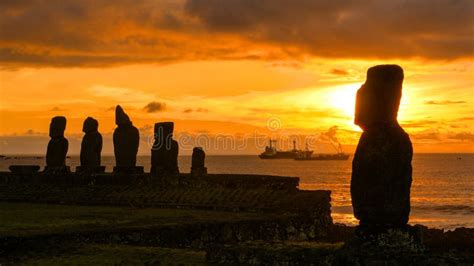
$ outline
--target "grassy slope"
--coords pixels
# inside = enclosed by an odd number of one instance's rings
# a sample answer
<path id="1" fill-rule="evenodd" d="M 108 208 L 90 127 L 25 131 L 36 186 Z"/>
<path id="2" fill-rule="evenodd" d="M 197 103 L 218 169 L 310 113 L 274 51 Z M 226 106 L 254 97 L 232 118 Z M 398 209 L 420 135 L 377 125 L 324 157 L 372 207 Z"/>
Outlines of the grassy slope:
<path id="1" fill-rule="evenodd" d="M 265 218 L 262 214 L 258 213 L 228 212 L 223 212 L 196 210 L 166 209 L 159 209 L 149 208 L 139 209 L 127 207 L 91 206 L 52 205 L 44 204 L 18 203 L 0 203 L 0 236 L 26 236 L 75 231 L 92 230 L 104 228 L 111 229 L 118 228 L 144 226 L 153 226 L 181 224 L 201 222 L 234 221 Z"/>

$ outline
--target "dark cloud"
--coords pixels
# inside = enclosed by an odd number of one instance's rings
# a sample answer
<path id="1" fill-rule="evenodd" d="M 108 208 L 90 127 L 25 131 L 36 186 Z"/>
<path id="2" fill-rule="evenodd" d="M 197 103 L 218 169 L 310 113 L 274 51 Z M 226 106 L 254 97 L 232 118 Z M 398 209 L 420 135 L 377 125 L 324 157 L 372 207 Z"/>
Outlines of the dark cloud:
<path id="1" fill-rule="evenodd" d="M 468 0 L 464 1 L 434 0 L 408 1 L 397 0 L 393 1 L 370 1 L 354 0 L 350 1 L 278 0 L 263 0 L 259 1 L 237 0 L 222 1 L 216 0 L 189 0 L 186 7 L 187 12 L 197 18 L 212 32 L 238 33 L 250 40 L 278 45 L 293 45 L 313 55 L 344 57 L 408 57 L 419 56 L 429 58 L 452 58 L 472 55 L 474 24 L 473 15 L 474 3 Z"/>
<path id="2" fill-rule="evenodd" d="M 457 133 L 449 135 L 449 139 L 464 141 L 470 142 L 474 142 L 474 134 L 470 132 L 460 132 L 462 133 Z"/>
<path id="3" fill-rule="evenodd" d="M 300 60 L 311 56 L 349 58 L 401 58 L 450 59 L 473 56 L 474 2 L 470 0 L 369 1 L 355 0 L 316 1 L 312 0 L 262 0 L 258 1 L 242 0 L 189 0 L 185 1 L 153 0 L 118 0 L 114 1 L 96 0 L 22 0 L 18 1 L 6 0 L 0 2 L 0 62 L 3 67 L 28 66 L 55 66 L 59 67 L 80 66 L 102 66 L 148 62 L 162 63 L 186 60 L 227 59 Z"/>
<path id="4" fill-rule="evenodd" d="M 433 105 L 441 105 L 458 104 L 462 104 L 467 102 L 465 101 L 454 101 L 448 100 L 438 101 L 431 100 L 423 102 L 426 104 Z"/>
<path id="5" fill-rule="evenodd" d="M 434 140 L 438 141 L 441 140 L 441 135 L 439 132 L 435 131 L 425 131 L 423 132 L 413 133 L 409 135 L 414 139 L 417 140 L 429 140 L 433 141 Z"/>
<path id="6" fill-rule="evenodd" d="M 166 104 L 161 102 L 149 102 L 143 109 L 148 113 L 152 113 L 156 112 L 163 111 L 166 109 Z"/>
<path id="7" fill-rule="evenodd" d="M 208 111 L 208 109 L 204 108 L 199 108 L 193 109 L 190 108 L 186 109 L 182 112 L 187 113 L 197 112 L 202 113 L 207 113 Z"/>
<path id="8" fill-rule="evenodd" d="M 431 120 L 426 120 L 420 119 L 422 120 L 410 121 L 411 120 L 406 121 L 403 123 L 401 123 L 401 126 L 405 128 L 419 128 L 428 127 L 439 124 L 440 123 L 439 121 Z"/>
<path id="9" fill-rule="evenodd" d="M 320 135 L 321 139 L 337 143 L 339 143 L 337 136 L 338 126 L 333 126 L 329 128 L 328 131 L 324 132 Z"/>
<path id="10" fill-rule="evenodd" d="M 321 109 L 323 108 L 302 108 L 298 109 L 292 108 L 282 108 L 276 107 L 274 108 L 248 108 L 249 114 L 254 116 L 255 114 L 260 116 L 265 115 L 271 115 L 275 116 L 284 115 L 290 115 L 294 117 L 311 117 L 332 118 L 338 118 L 347 119 L 347 116 L 341 115 L 339 111 L 335 109 L 327 108 Z"/>
<path id="11" fill-rule="evenodd" d="M 51 109 L 49 110 L 54 112 L 61 111 L 66 111 L 66 109 L 60 108 L 56 106 Z"/>
<path id="12" fill-rule="evenodd" d="M 348 71 L 347 71 L 343 69 L 332 69 L 331 72 L 331 74 L 342 76 L 348 75 L 349 74 Z"/>

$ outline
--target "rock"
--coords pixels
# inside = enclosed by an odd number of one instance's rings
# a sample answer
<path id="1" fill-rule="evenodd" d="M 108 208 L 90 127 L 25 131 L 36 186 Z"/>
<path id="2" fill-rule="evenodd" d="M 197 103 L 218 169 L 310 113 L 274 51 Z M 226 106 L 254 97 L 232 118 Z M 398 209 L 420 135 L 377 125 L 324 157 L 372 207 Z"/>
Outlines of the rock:
<path id="1" fill-rule="evenodd" d="M 207 174 L 207 169 L 205 166 L 205 154 L 204 150 L 200 147 L 195 147 L 193 150 L 192 158 L 191 175 L 192 176 L 202 176 Z"/>
<path id="2" fill-rule="evenodd" d="M 36 174 L 40 170 L 40 166 L 38 165 L 10 165 L 9 168 L 10 171 L 15 174 Z"/>
<path id="3" fill-rule="evenodd" d="M 122 169 L 125 167 L 132 167 L 132 168 L 136 166 L 136 156 L 137 156 L 140 138 L 138 129 L 133 126 L 132 122 L 127 115 L 123 110 L 120 105 L 117 105 L 115 115 L 115 119 L 117 126 L 113 134 L 114 152 L 116 162 L 116 166 Z"/>
<path id="4" fill-rule="evenodd" d="M 98 131 L 98 121 L 93 118 L 89 117 L 84 120 L 83 127 L 83 131 L 85 134 L 82 141 L 81 146 L 80 159 L 81 167 L 76 170 L 82 171 L 87 169 L 96 172 L 103 172 L 101 165 L 102 136 Z"/>
<path id="5" fill-rule="evenodd" d="M 413 153 L 412 146 L 409 136 L 400 126 L 397 121 L 397 114 L 401 95 L 403 76 L 403 71 L 399 66 L 393 65 L 374 66 L 369 69 L 366 82 L 357 93 L 355 123 L 363 129 L 353 161 L 351 184 L 351 191 L 352 203 L 355 217 L 360 220 L 360 224 L 366 226 L 404 226 L 408 221 L 410 209 L 410 189 L 412 181 L 412 169 L 411 162 Z"/>
<path id="6" fill-rule="evenodd" d="M 51 138 L 48 144 L 46 158 L 46 165 L 48 168 L 55 167 L 64 167 L 65 165 L 66 157 L 68 149 L 68 140 L 64 137 L 64 133 L 66 126 L 66 118 L 62 116 L 57 116 L 52 118 L 50 125 L 50 130 L 49 134 Z"/>
<path id="7" fill-rule="evenodd" d="M 155 176 L 165 175 L 175 175 L 179 174 L 178 161 L 179 146 L 177 142 L 173 138 L 174 122 L 162 122 L 160 123 L 156 123 L 154 129 L 154 136 L 155 140 L 151 152 L 151 174 Z"/>

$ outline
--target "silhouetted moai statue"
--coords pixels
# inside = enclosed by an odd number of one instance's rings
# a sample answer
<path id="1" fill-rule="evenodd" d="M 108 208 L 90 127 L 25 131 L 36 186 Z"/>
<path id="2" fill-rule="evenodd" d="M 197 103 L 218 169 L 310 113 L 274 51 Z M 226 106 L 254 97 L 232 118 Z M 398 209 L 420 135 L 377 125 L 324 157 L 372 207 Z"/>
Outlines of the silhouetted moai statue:
<path id="1" fill-rule="evenodd" d="M 80 159 L 81 166 L 77 167 L 75 172 L 100 173 L 104 172 L 105 167 L 101 165 L 102 136 L 98 131 L 98 121 L 91 117 L 87 117 L 84 121 L 82 130 L 85 134 L 82 140 L 81 146 Z"/>
<path id="2" fill-rule="evenodd" d="M 49 135 L 51 139 L 50 140 L 47 147 L 45 172 L 52 174 L 60 174 L 70 172 L 69 168 L 65 165 L 68 148 L 68 140 L 64 137 L 64 133 L 66 126 L 66 118 L 62 116 L 57 116 L 52 118 L 50 125 Z"/>
<path id="3" fill-rule="evenodd" d="M 402 68 L 396 65 L 378 65 L 370 68 L 367 73 L 367 80 L 357 92 L 355 114 L 355 124 L 359 125 L 363 131 L 354 156 L 352 169 L 351 188 L 352 203 L 355 217 L 360 220 L 360 225 L 365 228 L 402 227 L 408 222 L 410 209 L 410 189 L 412 181 L 412 168 L 411 163 L 413 151 L 409 136 L 398 124 L 397 115 L 402 94 L 402 85 L 404 76 Z"/>
<path id="4" fill-rule="evenodd" d="M 195 147 L 193 150 L 192 159 L 191 172 L 191 176 L 195 177 L 198 176 L 202 176 L 207 174 L 207 169 L 205 166 L 205 154 L 204 150 L 200 147 Z"/>
<path id="5" fill-rule="evenodd" d="M 132 122 L 126 113 L 125 113 L 120 105 L 117 105 L 115 112 L 115 120 L 117 127 L 114 132 L 113 137 L 114 148 L 114 152 L 116 163 L 116 167 L 114 167 L 114 172 L 119 173 L 119 172 L 128 173 L 143 173 L 143 167 L 136 167 L 136 159 L 138 151 L 139 143 L 140 138 L 138 129 L 133 126 Z"/>
<path id="6" fill-rule="evenodd" d="M 179 146 L 177 142 L 173 138 L 174 122 L 162 122 L 160 123 L 156 123 L 154 129 L 154 136 L 155 140 L 151 152 L 151 174 L 155 176 L 168 175 L 175 175 L 179 174 L 178 161 Z"/>

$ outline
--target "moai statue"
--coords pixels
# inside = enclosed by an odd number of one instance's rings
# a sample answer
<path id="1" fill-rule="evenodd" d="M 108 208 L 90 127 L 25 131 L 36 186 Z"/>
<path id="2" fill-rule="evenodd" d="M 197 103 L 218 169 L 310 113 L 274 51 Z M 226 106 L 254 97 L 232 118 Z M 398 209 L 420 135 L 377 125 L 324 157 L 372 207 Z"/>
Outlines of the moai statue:
<path id="1" fill-rule="evenodd" d="M 174 122 L 162 122 L 160 123 L 156 123 L 154 129 L 154 136 L 155 140 L 151 152 L 151 173 L 153 176 L 172 175 L 179 175 L 178 160 L 179 146 L 177 142 L 173 138 Z"/>
<path id="2" fill-rule="evenodd" d="M 114 152 L 116 163 L 116 167 L 114 167 L 114 173 L 143 173 L 143 167 L 136 167 L 136 159 L 138 151 L 139 143 L 140 138 L 138 129 L 134 126 L 133 126 L 132 122 L 126 113 L 125 113 L 120 105 L 117 105 L 115 112 L 115 120 L 117 127 L 114 132 L 113 136 Z"/>
<path id="3" fill-rule="evenodd" d="M 361 136 L 353 159 L 351 185 L 351 193 L 354 215 L 360 222 L 360 226 L 364 228 L 390 228 L 403 227 L 408 223 L 410 208 L 410 189 L 412 181 L 412 168 L 411 164 L 413 152 L 412 144 L 408 135 L 401 127 L 396 119 L 402 94 L 402 85 L 404 76 L 402 68 L 396 65 L 379 65 L 370 68 L 367 73 L 367 80 L 357 92 L 355 112 L 355 124 L 359 125 L 363 132 Z"/>
<path id="4" fill-rule="evenodd" d="M 205 153 L 202 147 L 195 147 L 193 150 L 192 159 L 191 172 L 191 176 L 194 177 L 203 176 L 207 174 L 207 169 L 205 166 Z"/>
<path id="5" fill-rule="evenodd" d="M 66 173 L 70 172 L 69 167 L 66 166 L 66 157 L 68 149 L 68 140 L 64 137 L 64 133 L 66 126 L 66 118 L 62 116 L 57 116 L 52 118 L 50 125 L 49 135 L 51 139 L 50 140 L 47 147 L 45 172 L 52 174 L 59 174 Z"/>
<path id="6" fill-rule="evenodd" d="M 98 131 L 98 121 L 91 117 L 87 117 L 84 121 L 82 130 L 85 134 L 82 140 L 81 146 L 80 159 L 81 166 L 77 167 L 75 172 L 100 173 L 104 172 L 105 167 L 101 165 L 102 136 Z"/>

